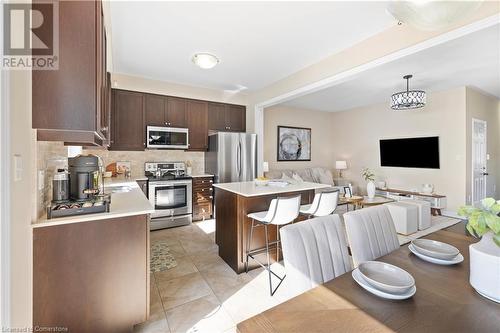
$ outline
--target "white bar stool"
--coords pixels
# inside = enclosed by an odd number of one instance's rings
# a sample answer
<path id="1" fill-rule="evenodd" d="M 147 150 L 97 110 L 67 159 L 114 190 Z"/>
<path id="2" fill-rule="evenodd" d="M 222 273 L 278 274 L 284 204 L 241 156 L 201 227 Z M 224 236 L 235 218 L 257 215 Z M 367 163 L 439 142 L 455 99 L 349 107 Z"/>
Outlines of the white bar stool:
<path id="1" fill-rule="evenodd" d="M 249 258 L 251 258 L 268 271 L 269 277 L 270 296 L 273 296 L 276 291 L 284 280 L 285 276 L 281 277 L 279 276 L 271 270 L 270 255 L 269 250 L 271 245 L 276 245 L 277 262 L 279 262 L 279 252 L 280 248 L 279 227 L 292 222 L 298 217 L 300 208 L 301 196 L 299 195 L 292 197 L 279 197 L 271 201 L 268 211 L 259 212 L 248 214 L 247 216 L 252 219 L 252 223 L 247 243 L 246 256 L 246 272 L 248 272 L 248 266 Z M 253 232 L 254 228 L 260 226 L 264 226 L 265 240 L 265 247 L 251 250 L 251 244 L 253 237 Z M 269 243 L 268 225 L 275 225 L 277 229 L 277 240 Z M 267 254 L 267 265 L 262 263 L 253 256 L 264 252 Z M 280 281 L 274 290 L 272 286 L 272 274 Z"/>
<path id="2" fill-rule="evenodd" d="M 302 205 L 300 208 L 300 213 L 309 216 L 309 218 L 313 217 L 317 217 L 329 215 L 333 213 L 337 207 L 339 194 L 338 190 L 333 191 L 327 191 L 316 193 L 314 198 L 312 204 L 306 205 Z"/>

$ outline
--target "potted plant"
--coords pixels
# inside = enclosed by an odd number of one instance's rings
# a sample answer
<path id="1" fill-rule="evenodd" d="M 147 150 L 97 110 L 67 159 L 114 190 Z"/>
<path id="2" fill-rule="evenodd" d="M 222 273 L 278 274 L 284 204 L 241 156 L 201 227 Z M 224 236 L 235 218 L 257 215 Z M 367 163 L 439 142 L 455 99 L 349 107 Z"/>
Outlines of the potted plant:
<path id="1" fill-rule="evenodd" d="M 459 209 L 458 214 L 467 217 L 468 221 L 467 226 L 467 230 L 473 235 L 477 237 L 482 237 L 480 241 L 469 246 L 470 257 L 470 283 L 478 293 L 485 297 L 500 304 L 500 204 L 500 200 L 496 200 L 492 198 L 487 198 L 481 201 L 481 207 L 464 206 Z"/>
<path id="2" fill-rule="evenodd" d="M 375 196 L 375 191 L 376 189 L 374 181 L 375 179 L 375 174 L 368 168 L 364 168 L 362 171 L 362 176 L 367 183 L 367 195 L 369 199 L 373 199 Z"/>

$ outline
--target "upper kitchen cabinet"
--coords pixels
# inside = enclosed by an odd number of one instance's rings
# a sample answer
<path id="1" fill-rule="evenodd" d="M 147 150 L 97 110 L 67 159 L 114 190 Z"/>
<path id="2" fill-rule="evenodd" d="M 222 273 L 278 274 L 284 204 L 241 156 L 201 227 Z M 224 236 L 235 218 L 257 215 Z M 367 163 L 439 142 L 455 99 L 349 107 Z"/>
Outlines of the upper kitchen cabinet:
<path id="1" fill-rule="evenodd" d="M 219 103 L 209 103 L 208 107 L 209 121 L 209 130 L 217 131 L 246 132 L 246 110 L 245 106 L 225 104 Z"/>
<path id="2" fill-rule="evenodd" d="M 167 126 L 172 127 L 176 127 L 183 128 L 187 127 L 187 118 L 186 114 L 187 106 L 187 100 L 183 98 L 171 97 L 167 97 L 167 103 L 166 116 L 165 120 Z"/>
<path id="3" fill-rule="evenodd" d="M 174 97 L 169 97 L 151 94 L 145 94 L 146 104 L 146 126 L 161 126 L 185 128 L 187 127 L 187 103 L 186 99 Z"/>
<path id="4" fill-rule="evenodd" d="M 68 143 L 84 145 L 106 146 L 109 142 L 110 137 L 109 118 L 109 82 L 106 71 L 106 38 L 104 27 L 101 1 L 59 1 L 59 43 L 58 70 L 33 70 L 32 75 L 32 127 L 37 129 L 38 140 L 47 141 L 63 141 Z M 36 0 L 32 4 L 36 8 Z"/>
<path id="5" fill-rule="evenodd" d="M 189 130 L 189 151 L 205 151 L 208 147 L 208 103 L 203 101 L 189 100 L 187 102 L 187 123 Z"/>
<path id="6" fill-rule="evenodd" d="M 144 150 L 146 146 L 145 135 L 145 95 L 141 93 L 129 91 L 113 89 L 112 116 L 112 138 L 110 150 L 123 150 L 132 151 L 136 150 L 140 151 Z"/>

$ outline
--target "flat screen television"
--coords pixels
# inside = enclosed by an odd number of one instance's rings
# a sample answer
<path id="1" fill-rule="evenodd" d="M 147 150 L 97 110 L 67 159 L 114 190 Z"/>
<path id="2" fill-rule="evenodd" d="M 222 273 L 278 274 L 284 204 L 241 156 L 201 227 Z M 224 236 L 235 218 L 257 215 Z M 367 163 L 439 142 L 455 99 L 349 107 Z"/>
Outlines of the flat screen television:
<path id="1" fill-rule="evenodd" d="M 388 139 L 380 140 L 380 154 L 381 166 L 390 167 L 424 168 L 435 169 L 440 169 L 439 152 L 439 137 L 433 137 L 404 138 L 396 139 Z"/>

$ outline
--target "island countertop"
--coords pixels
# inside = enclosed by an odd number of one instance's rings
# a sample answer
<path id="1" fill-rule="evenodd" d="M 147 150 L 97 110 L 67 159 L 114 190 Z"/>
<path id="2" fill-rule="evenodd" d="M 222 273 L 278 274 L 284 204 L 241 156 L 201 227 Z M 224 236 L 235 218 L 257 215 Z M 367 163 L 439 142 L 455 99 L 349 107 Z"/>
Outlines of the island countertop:
<path id="1" fill-rule="evenodd" d="M 114 178 L 110 179 L 105 179 L 104 188 L 106 193 L 111 193 L 111 197 L 110 212 L 91 214 L 63 217 L 50 219 L 42 218 L 31 224 L 33 228 L 66 224 L 116 218 L 136 215 L 149 214 L 153 212 L 154 208 L 142 191 L 137 183 L 135 178 L 123 179 L 125 178 Z"/>
<path id="2" fill-rule="evenodd" d="M 216 188 L 227 191 L 246 197 L 250 197 L 270 195 L 283 193 L 296 192 L 311 190 L 323 189 L 331 187 L 330 185 L 317 183 L 307 182 L 290 182 L 290 184 L 284 187 L 278 186 L 267 185 L 263 186 L 258 186 L 252 181 L 247 182 L 221 183 L 212 185 Z"/>

